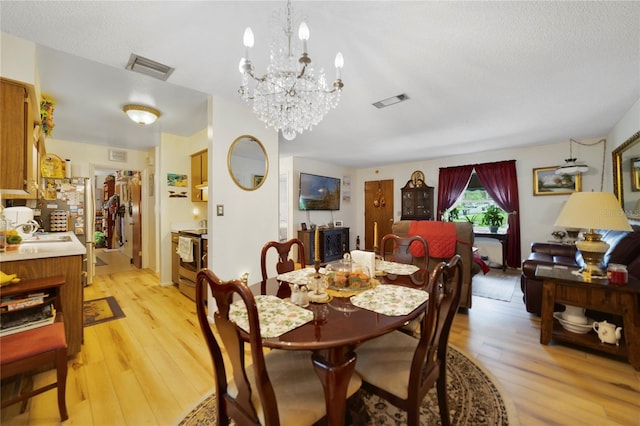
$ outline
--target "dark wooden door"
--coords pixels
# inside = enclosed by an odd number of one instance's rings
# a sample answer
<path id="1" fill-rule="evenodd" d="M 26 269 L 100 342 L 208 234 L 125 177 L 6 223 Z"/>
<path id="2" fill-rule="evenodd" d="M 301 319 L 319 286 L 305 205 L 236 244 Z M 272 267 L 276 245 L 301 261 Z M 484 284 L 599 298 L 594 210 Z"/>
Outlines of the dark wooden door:
<path id="1" fill-rule="evenodd" d="M 380 181 L 371 181 L 365 182 L 365 223 L 364 250 L 373 250 L 374 246 L 373 242 L 374 226 L 374 222 L 377 222 L 378 234 L 378 241 L 386 234 L 391 233 L 393 221 L 394 203 L 394 180 L 382 180 Z"/>
<path id="2" fill-rule="evenodd" d="M 141 197 L 141 187 L 139 179 L 131 179 L 130 188 L 130 208 L 129 212 L 132 225 L 132 264 L 138 268 L 142 268 L 142 244 L 141 221 L 141 211 L 140 207 Z"/>

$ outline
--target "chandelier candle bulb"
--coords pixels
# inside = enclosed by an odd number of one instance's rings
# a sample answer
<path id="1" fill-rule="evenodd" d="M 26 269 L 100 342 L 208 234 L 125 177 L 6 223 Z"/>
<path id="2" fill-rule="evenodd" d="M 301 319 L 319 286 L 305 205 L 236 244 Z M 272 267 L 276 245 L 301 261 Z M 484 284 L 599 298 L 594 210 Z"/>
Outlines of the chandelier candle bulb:
<path id="1" fill-rule="evenodd" d="M 243 57 L 243 62 L 245 62 L 249 60 L 249 52 L 252 47 L 253 47 L 254 43 L 254 35 L 250 27 L 246 27 L 243 37 L 243 45 L 245 46 L 246 50 L 246 55 L 244 59 Z"/>
<path id="2" fill-rule="evenodd" d="M 307 41 L 309 40 L 310 32 L 306 22 L 302 22 L 299 27 L 298 35 L 300 40 L 302 40 L 303 44 L 303 54 L 309 53 L 307 51 Z"/>
<path id="3" fill-rule="evenodd" d="M 344 65 L 344 61 L 343 56 L 339 51 L 336 55 L 334 63 L 335 64 L 336 72 L 336 79 L 339 80 L 341 79 L 341 71 Z"/>

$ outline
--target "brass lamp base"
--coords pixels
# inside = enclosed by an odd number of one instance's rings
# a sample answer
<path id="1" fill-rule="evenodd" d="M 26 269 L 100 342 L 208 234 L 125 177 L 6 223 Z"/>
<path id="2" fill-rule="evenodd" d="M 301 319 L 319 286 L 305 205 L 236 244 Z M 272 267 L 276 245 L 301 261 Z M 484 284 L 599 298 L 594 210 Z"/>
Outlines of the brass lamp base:
<path id="1" fill-rule="evenodd" d="M 607 276 L 606 272 L 601 267 L 602 262 L 605 254 L 609 248 L 609 244 L 601 240 L 601 236 L 592 229 L 588 232 L 583 234 L 584 240 L 576 241 L 576 247 L 581 253 L 586 265 L 581 270 L 585 275 L 594 276 Z"/>

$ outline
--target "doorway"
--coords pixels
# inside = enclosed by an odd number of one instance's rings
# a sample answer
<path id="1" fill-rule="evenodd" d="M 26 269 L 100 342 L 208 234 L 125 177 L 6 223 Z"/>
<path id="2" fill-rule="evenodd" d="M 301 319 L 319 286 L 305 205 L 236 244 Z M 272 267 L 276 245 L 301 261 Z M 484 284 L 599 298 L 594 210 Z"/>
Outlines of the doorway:
<path id="1" fill-rule="evenodd" d="M 100 168 L 95 168 L 94 175 L 95 179 L 96 209 L 96 274 L 110 273 L 142 267 L 142 237 L 141 214 L 141 173 L 137 171 L 128 171 Z"/>
<path id="2" fill-rule="evenodd" d="M 365 250 L 374 250 L 374 222 L 377 223 L 378 237 L 378 246 L 383 236 L 392 232 L 394 205 L 394 180 L 381 180 L 379 181 L 368 181 L 364 183 L 365 190 L 365 194 L 364 198 L 365 202 Z"/>

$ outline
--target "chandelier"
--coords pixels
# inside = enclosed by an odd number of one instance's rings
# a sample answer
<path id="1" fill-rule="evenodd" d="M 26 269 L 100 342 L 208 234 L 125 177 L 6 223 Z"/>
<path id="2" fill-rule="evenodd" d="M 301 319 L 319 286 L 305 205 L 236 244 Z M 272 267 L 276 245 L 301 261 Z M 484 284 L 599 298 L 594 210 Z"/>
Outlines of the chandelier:
<path id="1" fill-rule="evenodd" d="M 246 49 L 246 55 L 240 61 L 239 70 L 242 75 L 242 83 L 239 90 L 241 96 L 253 110 L 261 121 L 281 132 L 285 139 L 292 140 L 305 130 L 310 130 L 321 121 L 329 110 L 337 106 L 342 88 L 341 72 L 344 62 L 341 52 L 337 53 L 335 60 L 336 80 L 329 84 L 323 70 L 315 72 L 307 51 L 307 42 L 309 38 L 309 28 L 303 20 L 299 27 L 298 36 L 302 43 L 300 54 L 292 41 L 294 18 L 291 4 L 288 0 L 282 31 L 275 35 L 270 48 L 270 62 L 263 76 L 256 76 L 249 54 L 254 44 L 254 36 L 250 27 L 246 28 L 243 39 L 243 43 Z"/>

